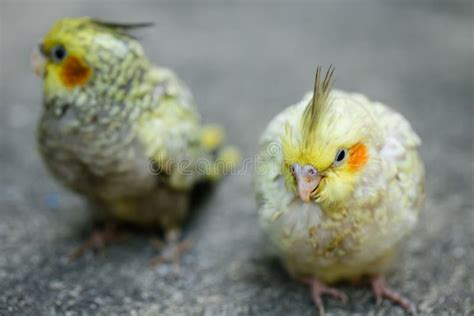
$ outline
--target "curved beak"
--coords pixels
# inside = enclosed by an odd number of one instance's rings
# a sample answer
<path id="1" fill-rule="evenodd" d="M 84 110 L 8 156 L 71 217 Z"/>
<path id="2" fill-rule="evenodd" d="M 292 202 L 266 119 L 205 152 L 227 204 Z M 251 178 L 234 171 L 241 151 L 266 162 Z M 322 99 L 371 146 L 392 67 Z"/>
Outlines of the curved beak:
<path id="1" fill-rule="evenodd" d="M 298 194 L 302 201 L 306 202 L 310 202 L 311 196 L 317 188 L 321 180 L 321 176 L 314 167 L 310 165 L 306 165 L 302 167 L 298 165 L 293 168 L 294 172 L 293 174 L 297 182 L 297 188 Z"/>
<path id="2" fill-rule="evenodd" d="M 45 70 L 46 60 L 43 56 L 43 55 L 40 51 L 38 45 L 37 47 L 33 49 L 31 56 L 31 63 L 34 73 L 39 77 L 43 77 Z"/>

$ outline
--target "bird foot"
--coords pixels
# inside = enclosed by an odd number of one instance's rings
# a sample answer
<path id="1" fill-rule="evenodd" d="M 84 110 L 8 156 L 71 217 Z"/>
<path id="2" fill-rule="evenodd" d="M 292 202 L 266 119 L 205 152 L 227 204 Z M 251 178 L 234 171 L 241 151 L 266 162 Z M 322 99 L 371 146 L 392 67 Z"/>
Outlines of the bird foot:
<path id="1" fill-rule="evenodd" d="M 384 277 L 379 275 L 374 277 L 370 280 L 371 282 L 372 289 L 376 299 L 377 305 L 381 303 L 383 298 L 388 299 L 397 304 L 403 308 L 407 311 L 412 314 L 416 313 L 416 306 L 409 300 L 400 295 L 399 293 L 389 288 Z"/>
<path id="2" fill-rule="evenodd" d="M 72 262 L 86 253 L 87 251 L 92 250 L 95 252 L 102 249 L 107 245 L 113 242 L 117 241 L 121 241 L 127 238 L 127 234 L 124 233 L 118 230 L 117 225 L 113 224 L 106 224 L 105 228 L 101 230 L 94 230 L 87 241 L 73 251 L 69 256 L 69 262 Z"/>
<path id="3" fill-rule="evenodd" d="M 311 293 L 313 301 L 317 307 L 320 315 L 324 315 L 325 313 L 324 305 L 322 301 L 322 295 L 328 295 L 345 303 L 349 300 L 346 294 L 336 288 L 330 287 L 318 280 L 314 279 L 304 279 L 303 282 L 311 287 Z"/>
<path id="4" fill-rule="evenodd" d="M 179 230 L 173 230 L 166 233 L 164 242 L 161 240 L 154 240 L 153 243 L 161 252 L 159 256 L 152 258 L 149 263 L 150 267 L 155 267 L 171 263 L 173 264 L 175 272 L 178 274 L 180 260 L 182 256 L 191 246 L 191 240 L 189 239 L 180 240 L 181 234 Z"/>

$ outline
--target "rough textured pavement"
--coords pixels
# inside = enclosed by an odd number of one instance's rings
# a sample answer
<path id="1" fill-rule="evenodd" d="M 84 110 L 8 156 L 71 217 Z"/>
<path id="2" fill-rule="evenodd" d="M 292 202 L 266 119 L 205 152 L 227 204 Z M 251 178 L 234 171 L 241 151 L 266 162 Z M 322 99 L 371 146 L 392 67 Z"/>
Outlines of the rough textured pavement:
<path id="1" fill-rule="evenodd" d="M 226 128 L 231 142 L 239 145 L 247 157 L 253 157 L 257 147 L 257 138 L 270 118 L 311 88 L 314 68 L 319 64 L 336 66 L 336 87 L 360 92 L 391 105 L 409 119 L 424 141 L 421 151 L 428 170 L 428 195 L 426 207 L 417 230 L 407 243 L 389 278 L 393 286 L 417 302 L 421 315 L 472 315 L 474 299 L 473 125 L 473 2 L 427 2 L 418 5 L 356 1 L 291 2 L 243 1 L 226 4 L 210 1 L 189 4 L 164 2 L 156 5 L 148 1 L 69 1 L 12 1 L 0 0 L 1 40 L 1 113 L 0 267 L 0 315 L 9 315 L 313 315 L 315 311 L 306 288 L 290 280 L 279 265 L 265 250 L 263 238 L 258 226 L 250 170 L 243 175 L 228 177 L 199 209 L 187 228 L 187 234 L 195 240 L 192 250 L 184 257 L 180 278 L 175 279 L 166 274 L 166 269 L 147 268 L 148 260 L 157 253 L 150 245 L 151 234 L 136 234 L 127 241 L 112 246 L 99 256 L 88 255 L 72 264 L 67 264 L 67 254 L 85 238 L 90 226 L 87 208 L 78 197 L 64 190 L 48 176 L 35 149 L 35 123 L 40 111 L 40 82 L 31 74 L 28 54 L 54 20 L 63 16 L 89 15 L 117 21 L 156 21 L 156 27 L 140 32 L 148 56 L 158 63 L 175 69 L 192 89 L 206 122 L 221 122 Z M 342 285 L 351 298 L 347 305 L 327 301 L 327 315 L 402 315 L 402 310 L 386 302 L 377 307 L 367 288 Z"/>

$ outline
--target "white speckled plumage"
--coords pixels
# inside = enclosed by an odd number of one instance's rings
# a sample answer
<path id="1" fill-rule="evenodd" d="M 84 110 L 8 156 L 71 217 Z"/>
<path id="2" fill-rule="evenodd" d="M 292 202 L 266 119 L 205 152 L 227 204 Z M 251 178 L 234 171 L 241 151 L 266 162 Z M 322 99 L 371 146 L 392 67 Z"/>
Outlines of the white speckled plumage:
<path id="1" fill-rule="evenodd" d="M 179 229 L 187 215 L 191 191 L 198 182 L 219 180 L 238 160 L 239 155 L 235 148 L 224 145 L 224 132 L 214 125 L 204 125 L 188 89 L 173 71 L 163 67 L 154 66 L 147 58 L 139 42 L 129 34 L 129 30 L 149 24 L 123 24 L 109 23 L 85 17 L 81 18 L 65 18 L 57 21 L 45 36 L 35 59 L 43 79 L 43 109 L 38 125 L 37 137 L 39 150 L 47 167 L 56 178 L 69 188 L 87 198 L 102 217 L 109 221 L 127 222 L 143 227 L 162 228 L 165 232 Z M 60 58 L 53 55 L 57 51 L 62 52 Z"/>
<path id="2" fill-rule="evenodd" d="M 313 277 L 326 282 L 333 282 L 345 279 L 353 279 L 382 272 L 387 266 L 392 253 L 401 240 L 414 228 L 424 199 L 424 168 L 416 149 L 420 144 L 420 139 L 402 116 L 381 103 L 370 101 L 365 96 L 333 90 L 330 95 L 331 104 L 325 119 L 332 120 L 331 129 L 326 131 L 322 138 L 344 143 L 344 140 L 361 137 L 365 140 L 369 154 L 368 162 L 357 175 L 349 193 L 342 199 L 330 203 L 321 199 L 305 203 L 299 199 L 293 188 L 285 181 L 284 166 L 284 154 L 281 148 L 284 131 L 290 126 L 294 139 L 302 139 L 301 123 L 304 110 L 312 98 L 313 93 L 309 93 L 298 103 L 288 108 L 274 118 L 263 134 L 260 141 L 259 166 L 256 184 L 260 221 L 277 253 L 290 273 L 296 277 Z"/>

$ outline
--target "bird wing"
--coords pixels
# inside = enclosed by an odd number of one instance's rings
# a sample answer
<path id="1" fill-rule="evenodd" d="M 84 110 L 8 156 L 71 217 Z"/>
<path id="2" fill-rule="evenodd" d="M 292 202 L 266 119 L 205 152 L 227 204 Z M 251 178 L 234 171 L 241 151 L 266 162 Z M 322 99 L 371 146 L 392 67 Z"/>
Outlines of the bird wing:
<path id="1" fill-rule="evenodd" d="M 421 144 L 421 139 L 412 128 L 409 122 L 399 113 L 380 103 L 374 103 L 375 112 L 386 132 L 385 144 L 381 150 L 381 156 L 391 168 L 387 168 L 388 172 L 388 179 L 391 183 L 390 188 L 398 187 L 401 192 L 403 192 L 401 201 L 402 207 L 416 214 L 421 210 L 425 197 L 425 170 L 417 149 Z"/>
<path id="2" fill-rule="evenodd" d="M 199 115 L 195 108 L 192 97 L 188 89 L 173 72 L 167 69 L 155 67 L 149 71 L 144 79 L 143 88 L 151 97 L 151 106 L 142 113 L 137 123 L 137 133 L 147 155 L 156 165 L 154 171 L 160 173 L 172 187 L 182 189 L 189 189 L 200 175 L 195 172 L 196 159 L 207 158 L 200 141 L 201 127 Z"/>

